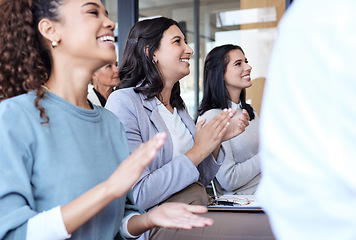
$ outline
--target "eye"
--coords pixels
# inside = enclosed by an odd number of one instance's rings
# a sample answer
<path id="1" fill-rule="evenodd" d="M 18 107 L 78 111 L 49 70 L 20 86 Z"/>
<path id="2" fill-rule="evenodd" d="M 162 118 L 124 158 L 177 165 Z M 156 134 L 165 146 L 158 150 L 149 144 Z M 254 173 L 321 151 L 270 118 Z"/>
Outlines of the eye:
<path id="1" fill-rule="evenodd" d="M 241 62 L 237 62 L 236 61 L 235 66 L 240 66 L 241 64 Z"/>
<path id="2" fill-rule="evenodd" d="M 92 14 L 94 14 L 92 15 L 98 16 L 99 14 L 98 10 L 92 10 L 87 13 Z"/>

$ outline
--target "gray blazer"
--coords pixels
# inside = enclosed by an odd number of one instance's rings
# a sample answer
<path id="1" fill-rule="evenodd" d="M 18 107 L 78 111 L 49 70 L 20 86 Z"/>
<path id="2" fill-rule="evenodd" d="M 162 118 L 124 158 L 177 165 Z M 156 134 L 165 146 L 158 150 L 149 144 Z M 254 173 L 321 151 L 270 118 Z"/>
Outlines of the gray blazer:
<path id="1" fill-rule="evenodd" d="M 147 141 L 159 132 L 166 132 L 168 136 L 164 145 L 150 165 L 146 168 L 138 182 L 133 187 L 133 194 L 137 205 L 146 210 L 160 203 L 175 193 L 183 189 L 194 182 L 199 181 L 205 186 L 214 178 L 225 156 L 223 149 L 220 151 L 217 162 L 211 154 L 196 167 L 188 157 L 183 154 L 172 159 L 173 151 L 172 139 L 164 121 L 158 111 L 156 99 L 149 100 L 145 100 L 145 96 L 134 92 L 133 88 L 127 88 L 114 91 L 109 97 L 105 107 L 114 113 L 120 120 L 123 124 L 132 151 L 136 150 L 142 143 Z M 177 111 L 183 122 L 194 137 L 196 127 L 192 119 L 186 110 Z"/>

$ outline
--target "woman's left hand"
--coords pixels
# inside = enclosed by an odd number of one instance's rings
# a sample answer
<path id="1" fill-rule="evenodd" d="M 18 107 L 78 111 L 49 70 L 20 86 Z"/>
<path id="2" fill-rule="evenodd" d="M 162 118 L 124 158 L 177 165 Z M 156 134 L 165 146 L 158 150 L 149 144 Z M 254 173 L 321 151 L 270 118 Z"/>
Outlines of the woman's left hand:
<path id="1" fill-rule="evenodd" d="M 237 115 L 230 119 L 228 128 L 222 140 L 222 142 L 230 139 L 237 136 L 243 132 L 245 131 L 245 129 L 249 124 L 249 117 L 248 112 L 244 109 L 243 109 L 241 114 Z"/>

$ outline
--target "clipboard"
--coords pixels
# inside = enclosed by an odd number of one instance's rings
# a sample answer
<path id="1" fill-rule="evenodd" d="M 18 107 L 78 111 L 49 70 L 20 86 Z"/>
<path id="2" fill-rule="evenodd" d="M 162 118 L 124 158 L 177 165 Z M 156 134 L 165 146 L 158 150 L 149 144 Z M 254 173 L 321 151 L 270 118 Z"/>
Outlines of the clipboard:
<path id="1" fill-rule="evenodd" d="M 210 211 L 230 211 L 249 212 L 263 212 L 263 210 L 259 203 L 256 200 L 254 195 L 223 195 L 217 198 L 216 198 L 212 204 L 207 206 L 209 212 Z"/>

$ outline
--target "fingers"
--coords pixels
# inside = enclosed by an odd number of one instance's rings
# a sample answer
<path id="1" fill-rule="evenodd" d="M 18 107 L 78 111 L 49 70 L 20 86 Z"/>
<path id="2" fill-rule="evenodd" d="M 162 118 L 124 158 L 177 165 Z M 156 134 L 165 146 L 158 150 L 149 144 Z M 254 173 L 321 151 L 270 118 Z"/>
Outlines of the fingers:
<path id="1" fill-rule="evenodd" d="M 233 117 L 236 112 L 236 110 L 228 109 L 224 109 L 224 110 L 213 118 L 208 124 L 211 124 L 212 128 L 215 129 L 220 134 L 221 131 L 226 128 L 226 125 L 229 125 L 229 120 Z"/>
<path id="2" fill-rule="evenodd" d="M 187 210 L 193 213 L 199 214 L 206 213 L 208 211 L 207 207 L 198 205 L 187 205 Z"/>
<path id="3" fill-rule="evenodd" d="M 162 147 L 164 143 L 167 136 L 168 135 L 164 132 L 159 132 L 161 133 L 157 133 L 155 136 L 145 143 L 146 147 L 149 149 L 151 148 L 156 152 Z"/>
<path id="4" fill-rule="evenodd" d="M 159 149 L 163 146 L 167 135 L 165 132 L 160 132 L 162 133 L 158 133 L 148 141 L 142 144 L 141 145 L 134 153 L 140 155 L 142 155 L 142 157 L 148 157 L 148 159 L 150 159 L 154 157 Z"/>
<path id="5" fill-rule="evenodd" d="M 241 114 L 237 117 L 242 121 L 240 121 L 239 126 L 240 127 L 244 130 L 249 124 L 249 118 L 250 120 L 248 112 L 244 109 L 243 109 Z"/>

